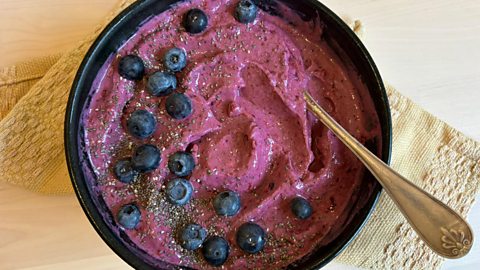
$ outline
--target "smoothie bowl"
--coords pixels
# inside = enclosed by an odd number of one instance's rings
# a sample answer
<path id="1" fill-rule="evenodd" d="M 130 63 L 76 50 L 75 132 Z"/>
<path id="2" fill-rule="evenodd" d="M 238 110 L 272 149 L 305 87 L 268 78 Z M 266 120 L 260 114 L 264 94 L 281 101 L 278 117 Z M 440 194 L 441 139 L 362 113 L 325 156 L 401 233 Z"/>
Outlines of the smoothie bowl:
<path id="1" fill-rule="evenodd" d="M 381 78 L 367 51 L 351 30 L 332 12 L 316 0 L 290 1 L 206 0 L 176 1 L 142 0 L 135 3 L 119 15 L 98 38 L 85 57 L 74 82 L 67 109 L 65 132 L 67 162 L 74 187 L 83 209 L 100 236 L 118 255 L 135 268 L 148 269 L 315 269 L 325 265 L 341 252 L 356 235 L 372 211 L 382 188 L 341 142 L 307 111 L 302 97 L 305 89 L 353 135 L 387 163 L 390 157 L 391 124 L 387 98 Z"/>

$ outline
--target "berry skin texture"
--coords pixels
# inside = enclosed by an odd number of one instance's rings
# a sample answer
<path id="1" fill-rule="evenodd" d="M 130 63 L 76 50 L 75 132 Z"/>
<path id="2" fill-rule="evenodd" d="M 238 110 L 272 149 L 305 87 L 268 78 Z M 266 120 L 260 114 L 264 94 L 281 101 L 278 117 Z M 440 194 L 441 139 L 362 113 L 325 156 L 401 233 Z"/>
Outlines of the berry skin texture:
<path id="1" fill-rule="evenodd" d="M 190 9 L 184 16 L 183 21 L 183 25 L 187 32 L 193 34 L 197 34 L 202 32 L 207 28 L 208 24 L 208 18 L 207 16 L 202 10 L 198 9 Z"/>
<path id="2" fill-rule="evenodd" d="M 294 215 L 299 219 L 304 220 L 309 218 L 312 214 L 313 210 L 309 202 L 305 199 L 301 197 L 295 197 L 291 202 L 291 209 Z"/>
<path id="3" fill-rule="evenodd" d="M 263 250 L 266 243 L 266 234 L 264 230 L 258 225 L 252 222 L 248 222 L 241 225 L 238 230 L 236 236 L 237 245 L 244 251 L 251 254 L 255 254 Z"/>
<path id="4" fill-rule="evenodd" d="M 117 219 L 119 224 L 125 229 L 130 229 L 128 230 L 134 229 L 137 227 L 140 222 L 141 218 L 141 213 L 139 209 L 136 204 L 128 204 L 121 207 L 117 215 Z"/>
<path id="5" fill-rule="evenodd" d="M 166 191 L 166 195 L 169 202 L 175 205 L 181 206 L 187 204 L 191 198 L 193 193 L 193 187 L 189 181 L 185 179 L 179 178 L 171 180 L 167 183 L 165 193 Z"/>
<path id="6" fill-rule="evenodd" d="M 223 238 L 217 236 L 213 236 L 209 238 L 205 242 L 202 247 L 202 254 L 206 262 L 213 266 L 220 266 L 224 264 L 228 258 L 230 249 L 228 242 Z"/>
<path id="7" fill-rule="evenodd" d="M 216 213 L 220 216 L 233 216 L 237 214 L 240 210 L 241 206 L 241 203 L 239 195 L 235 192 L 231 191 L 225 191 L 223 192 L 218 194 L 215 198 L 213 202 L 213 205 Z"/>
<path id="8" fill-rule="evenodd" d="M 165 104 L 167 113 L 173 118 L 177 120 L 182 120 L 186 118 L 191 115 L 193 110 L 191 100 L 185 95 L 181 93 L 174 93 L 168 97 Z"/>
<path id="9" fill-rule="evenodd" d="M 159 166 L 161 159 L 161 152 L 156 146 L 147 144 L 140 146 L 136 149 L 132 158 L 132 161 L 134 169 L 141 173 L 146 173 L 150 172 L 154 170 Z"/>
<path id="10" fill-rule="evenodd" d="M 257 17 L 258 9 L 254 2 L 251 0 L 240 0 L 236 7 L 234 17 L 235 15 L 236 20 L 240 22 L 240 23 L 247 24 L 254 22 L 255 18 Z"/>
<path id="11" fill-rule="evenodd" d="M 181 151 L 175 153 L 169 157 L 168 166 L 169 170 L 174 174 L 179 177 L 183 177 L 187 176 L 191 174 L 195 166 L 195 162 L 193 157 L 190 153 Z"/>
<path id="12" fill-rule="evenodd" d="M 145 68 L 143 60 L 139 57 L 135 55 L 127 55 L 121 59 L 119 63 L 118 69 L 119 75 L 128 80 L 135 81 L 141 80 L 143 77 L 145 72 Z"/>
<path id="13" fill-rule="evenodd" d="M 153 114 L 145 110 L 138 110 L 133 112 L 130 117 L 127 121 L 127 129 L 130 134 L 135 137 L 139 139 L 145 139 L 151 136 L 155 132 L 157 124 L 156 120 Z"/>
<path id="14" fill-rule="evenodd" d="M 165 72 L 156 72 L 148 78 L 148 80 L 146 88 L 149 93 L 154 96 L 160 97 L 167 96 L 175 90 L 177 86 L 177 81 L 176 77 L 172 74 Z"/>
<path id="15" fill-rule="evenodd" d="M 207 236 L 207 232 L 204 228 L 197 224 L 189 224 L 183 228 L 180 233 L 179 240 L 180 240 L 180 244 L 184 249 L 189 250 L 195 250 L 201 247 Z"/>
<path id="16" fill-rule="evenodd" d="M 123 159 L 118 161 L 117 161 L 114 166 L 114 174 L 117 179 L 122 182 L 128 184 L 132 183 L 137 177 L 138 176 L 138 172 L 133 168 L 133 163 L 132 165 L 131 159 Z"/>
<path id="17" fill-rule="evenodd" d="M 183 49 L 177 48 L 173 48 L 169 50 L 168 50 L 164 56 L 163 62 L 165 67 L 171 72 L 179 72 L 184 69 L 187 64 L 187 57 L 186 53 Z"/>

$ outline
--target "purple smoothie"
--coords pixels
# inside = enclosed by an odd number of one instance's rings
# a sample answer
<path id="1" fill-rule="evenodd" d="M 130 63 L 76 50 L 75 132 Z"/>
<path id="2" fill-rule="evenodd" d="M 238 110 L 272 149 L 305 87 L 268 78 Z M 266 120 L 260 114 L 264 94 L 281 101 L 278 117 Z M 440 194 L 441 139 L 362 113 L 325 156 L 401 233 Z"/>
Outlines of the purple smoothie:
<path id="1" fill-rule="evenodd" d="M 94 192 L 101 196 L 114 216 L 123 205 L 136 202 L 142 210 L 141 222 L 136 229 L 124 231 L 134 244 L 155 258 L 177 265 L 203 269 L 213 268 L 204 261 L 199 251 L 185 251 L 176 241 L 176 231 L 187 223 L 198 223 L 207 229 L 209 234 L 223 237 L 230 243 L 230 255 L 224 269 L 262 269 L 267 263 L 270 269 L 282 268 L 306 256 L 316 248 L 327 244 L 339 234 L 352 214 L 352 209 L 362 207 L 354 204 L 366 170 L 361 163 L 340 141 L 306 110 L 303 93 L 307 88 L 317 101 L 349 132 L 362 142 L 372 140 L 381 145 L 380 125 L 368 91 L 353 68 L 343 62 L 322 39 L 321 20 L 304 22 L 292 12 L 288 19 L 273 16 L 260 10 L 254 23 L 246 25 L 236 21 L 232 13 L 238 0 L 194 0 L 180 4 L 148 21 L 104 64 L 91 90 L 92 99 L 84 110 L 83 119 L 85 145 L 90 164 L 95 173 L 91 180 Z M 179 84 L 176 91 L 184 93 L 192 100 L 193 114 L 184 120 L 175 120 L 165 112 L 165 97 L 150 96 L 146 90 L 146 78 L 155 71 L 164 70 L 162 58 L 166 51 L 174 47 L 183 48 L 188 54 L 187 68 L 176 74 Z M 168 157 L 178 151 L 190 151 L 195 159 L 196 166 L 189 180 L 195 189 L 191 202 L 185 206 L 174 206 L 167 201 L 164 194 L 165 183 L 174 177 L 167 168 Z M 137 145 L 154 144 L 162 151 L 159 169 L 142 175 L 131 184 L 125 184 L 117 180 L 112 169 L 116 161 L 131 156 Z M 236 228 L 248 221 L 254 221 L 267 231 L 268 239 L 263 251 L 254 255 L 244 253 L 235 242 Z M 158 124 L 154 135 L 144 140 L 136 139 L 127 133 L 126 120 L 137 109 L 146 109 L 155 115 Z M 241 212 L 233 217 L 217 217 L 212 205 L 213 198 L 225 189 L 240 193 L 242 204 Z M 147 76 L 141 81 L 128 81 L 118 75 L 118 61 L 127 54 L 139 55 L 145 63 Z M 182 17 L 190 8 L 200 8 L 209 16 L 208 28 L 202 34 L 191 35 L 182 28 Z M 311 202 L 313 215 L 305 220 L 296 219 L 290 208 L 290 201 L 299 195 Z"/>

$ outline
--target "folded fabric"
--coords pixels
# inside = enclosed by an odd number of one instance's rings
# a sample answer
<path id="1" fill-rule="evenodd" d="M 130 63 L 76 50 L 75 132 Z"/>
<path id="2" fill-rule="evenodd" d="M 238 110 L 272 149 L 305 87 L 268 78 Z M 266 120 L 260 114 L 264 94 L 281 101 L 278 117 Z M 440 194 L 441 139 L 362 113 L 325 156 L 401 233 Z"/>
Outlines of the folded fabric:
<path id="1" fill-rule="evenodd" d="M 32 60 L 0 71 L 0 180 L 37 192 L 48 194 L 66 194 L 73 193 L 65 162 L 63 140 L 63 122 L 69 91 L 76 72 L 87 50 L 101 30 L 117 13 L 134 1 L 121 1 L 116 10 L 96 29 L 72 50 L 62 55 L 50 56 Z M 387 87 L 393 118 L 393 152 L 392 167 L 409 179 L 458 211 L 461 215 L 466 216 L 472 205 L 480 186 L 480 144 L 468 138 L 414 104 L 391 87 Z M 340 262 L 364 268 L 379 269 L 438 269 L 443 260 L 427 248 L 411 228 L 386 194 L 382 194 L 375 211 L 362 232 L 336 260 Z M 357 21 L 348 24 L 358 33 L 364 32 L 361 23 Z"/>

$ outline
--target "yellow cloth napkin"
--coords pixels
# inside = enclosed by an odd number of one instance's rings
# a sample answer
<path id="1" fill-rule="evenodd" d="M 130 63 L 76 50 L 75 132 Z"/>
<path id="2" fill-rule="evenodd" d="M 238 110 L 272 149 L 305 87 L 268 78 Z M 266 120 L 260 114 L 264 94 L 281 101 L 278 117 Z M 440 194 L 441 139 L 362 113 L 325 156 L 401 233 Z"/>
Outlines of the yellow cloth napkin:
<path id="1" fill-rule="evenodd" d="M 70 88 L 77 69 L 86 51 L 104 26 L 120 11 L 134 0 L 122 0 L 116 10 L 90 35 L 69 52 L 62 55 L 45 57 L 0 70 L 0 179 L 33 191 L 49 194 L 60 194 L 73 193 L 65 163 L 63 141 L 63 124 L 65 109 Z M 465 217 L 474 202 L 475 195 L 480 187 L 480 144 L 466 137 L 443 122 L 423 110 L 392 88 L 388 87 L 393 119 L 393 155 L 392 166 L 399 172 L 461 213 Z M 336 261 L 364 268 L 377 269 L 438 269 L 443 260 L 427 248 L 411 228 L 386 194 L 382 194 L 375 211 L 362 232 Z M 362 25 L 358 21 L 350 24 L 358 34 L 362 33 Z"/>

